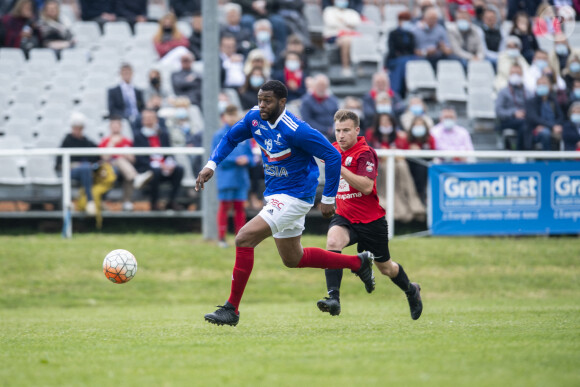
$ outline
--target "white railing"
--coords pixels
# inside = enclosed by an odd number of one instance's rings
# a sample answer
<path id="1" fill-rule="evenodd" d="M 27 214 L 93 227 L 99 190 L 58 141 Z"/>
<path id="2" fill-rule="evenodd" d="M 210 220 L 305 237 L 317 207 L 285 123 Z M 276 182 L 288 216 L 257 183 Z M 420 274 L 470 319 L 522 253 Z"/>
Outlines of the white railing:
<path id="1" fill-rule="evenodd" d="M 395 176 L 395 157 L 412 158 L 438 158 L 442 159 L 463 158 L 470 160 L 493 159 L 509 159 L 516 163 L 521 163 L 529 159 L 580 159 L 580 152 L 544 151 L 437 151 L 415 150 L 397 150 L 377 149 L 377 155 L 382 158 L 387 158 L 384 162 L 387 176 L 386 183 L 387 211 L 387 219 L 389 226 L 389 239 L 394 236 L 394 198 Z M 0 157 L 45 156 L 62 156 L 62 171 L 70 171 L 70 156 L 92 155 L 94 156 L 127 154 L 136 155 L 146 155 L 162 153 L 169 155 L 183 154 L 188 155 L 205 155 L 205 148 L 193 147 L 175 147 L 159 149 L 155 148 L 46 148 L 24 149 L 0 149 Z M 65 237 L 70 238 L 72 233 L 71 210 L 72 212 L 71 180 L 70 173 L 62 173 L 62 215 L 65 228 L 63 233 Z"/>

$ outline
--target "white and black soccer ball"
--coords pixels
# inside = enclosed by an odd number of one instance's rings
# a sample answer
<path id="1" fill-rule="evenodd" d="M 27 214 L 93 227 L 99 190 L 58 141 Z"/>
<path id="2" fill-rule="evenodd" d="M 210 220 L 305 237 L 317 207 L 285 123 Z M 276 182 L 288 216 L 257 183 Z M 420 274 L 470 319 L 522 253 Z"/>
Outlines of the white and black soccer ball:
<path id="1" fill-rule="evenodd" d="M 138 267 L 136 257 L 130 252 L 123 249 L 117 249 L 108 253 L 103 262 L 103 271 L 106 277 L 113 283 L 120 284 L 128 282 L 135 276 Z"/>

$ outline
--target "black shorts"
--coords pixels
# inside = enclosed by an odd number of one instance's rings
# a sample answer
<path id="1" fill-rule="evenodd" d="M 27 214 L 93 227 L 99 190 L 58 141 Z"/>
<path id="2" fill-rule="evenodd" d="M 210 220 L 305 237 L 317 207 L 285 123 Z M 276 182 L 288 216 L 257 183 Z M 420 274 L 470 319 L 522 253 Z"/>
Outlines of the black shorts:
<path id="1" fill-rule="evenodd" d="M 375 261 L 380 262 L 385 262 L 390 259 L 390 255 L 388 245 L 388 225 L 386 219 L 383 217 L 372 222 L 368 223 L 352 223 L 347 219 L 340 215 L 336 215 L 330 220 L 329 229 L 334 226 L 341 226 L 347 228 L 349 235 L 349 242 L 347 247 L 357 243 L 357 252 L 370 251 L 375 257 Z"/>

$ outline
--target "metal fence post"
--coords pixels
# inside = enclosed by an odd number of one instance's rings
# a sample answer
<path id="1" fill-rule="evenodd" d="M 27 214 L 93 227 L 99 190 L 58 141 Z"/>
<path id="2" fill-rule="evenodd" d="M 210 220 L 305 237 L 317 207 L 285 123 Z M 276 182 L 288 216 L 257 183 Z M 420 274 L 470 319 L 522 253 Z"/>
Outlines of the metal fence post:
<path id="1" fill-rule="evenodd" d="M 390 154 L 387 158 L 387 177 L 386 181 L 387 209 L 388 234 L 389 240 L 393 238 L 395 225 L 394 222 L 394 209 L 395 181 L 395 156 Z"/>
<path id="2" fill-rule="evenodd" d="M 72 220 L 71 185 L 71 157 L 69 153 L 63 151 L 62 158 L 62 202 L 63 224 L 63 229 L 62 234 L 64 238 L 72 238 Z"/>

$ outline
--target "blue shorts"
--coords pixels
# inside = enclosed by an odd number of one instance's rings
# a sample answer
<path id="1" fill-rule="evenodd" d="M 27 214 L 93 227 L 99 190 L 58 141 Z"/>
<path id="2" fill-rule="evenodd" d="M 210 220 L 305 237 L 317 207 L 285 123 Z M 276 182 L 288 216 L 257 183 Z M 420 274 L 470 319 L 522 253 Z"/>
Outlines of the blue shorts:
<path id="1" fill-rule="evenodd" d="M 229 189 L 223 189 L 218 191 L 218 200 L 223 201 L 246 201 L 248 197 L 248 193 L 246 189 L 242 189 L 233 188 Z"/>

